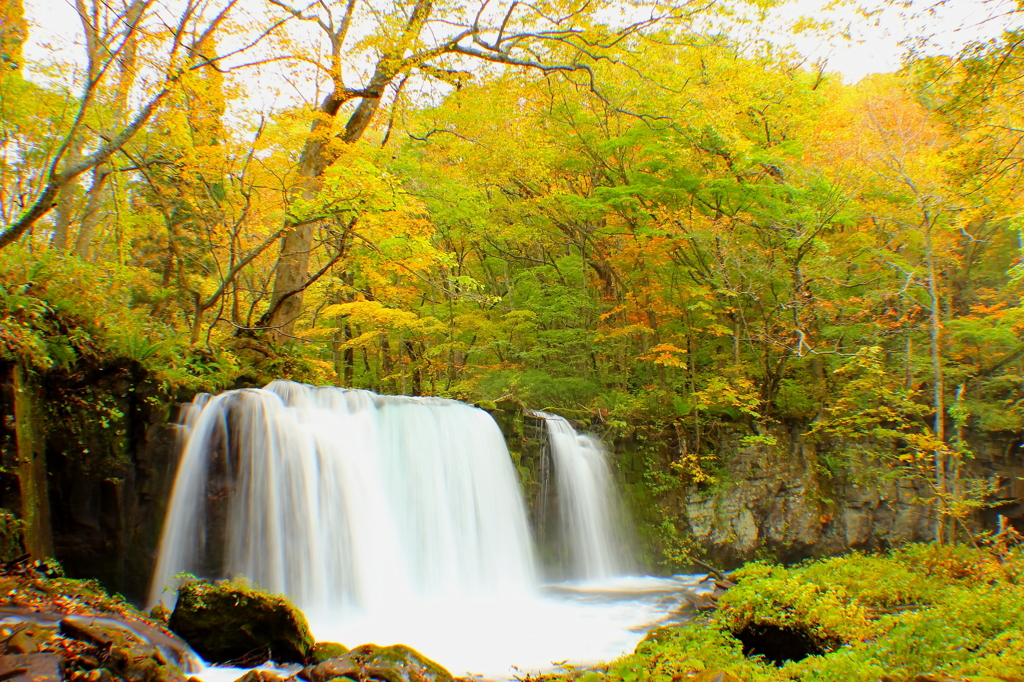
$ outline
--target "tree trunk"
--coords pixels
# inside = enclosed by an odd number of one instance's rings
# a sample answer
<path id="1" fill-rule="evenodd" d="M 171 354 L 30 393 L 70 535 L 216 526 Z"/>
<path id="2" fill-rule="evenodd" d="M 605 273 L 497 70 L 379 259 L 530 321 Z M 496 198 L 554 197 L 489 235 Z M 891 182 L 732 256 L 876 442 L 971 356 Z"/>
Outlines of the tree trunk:
<path id="1" fill-rule="evenodd" d="M 354 388 L 354 348 L 349 347 L 344 350 L 345 385 L 350 388 Z M 346 339 L 351 340 L 354 336 L 352 328 L 350 324 L 346 324 L 344 329 Z"/>
<path id="2" fill-rule="evenodd" d="M 53 248 L 62 251 L 66 250 L 69 242 L 70 228 L 75 210 L 75 195 L 79 184 L 76 178 L 61 188 L 56 202 L 54 224 L 54 233 L 51 244 Z M 66 164 L 70 167 L 80 161 L 81 149 L 81 140 L 76 136 L 69 145 Z"/>
<path id="3" fill-rule="evenodd" d="M 333 333 L 331 343 L 333 364 L 335 372 L 335 386 L 340 387 L 344 387 L 341 346 L 343 341 L 342 330 L 338 329 Z"/>
<path id="4" fill-rule="evenodd" d="M 927 265 L 928 269 L 928 288 L 930 299 L 930 320 L 929 324 L 930 352 L 933 376 L 934 435 L 938 441 L 945 442 L 944 380 L 941 359 L 941 330 L 942 324 L 940 302 L 931 236 L 931 225 L 926 223 L 924 233 Z M 936 497 L 936 541 L 941 544 L 944 538 L 944 510 L 947 489 L 945 452 L 943 448 L 937 448 L 934 453 Z"/>
<path id="5" fill-rule="evenodd" d="M 294 226 L 285 235 L 275 273 L 275 281 L 270 303 L 272 313 L 266 323 L 278 341 L 292 336 L 295 322 L 302 312 L 303 290 L 308 274 L 309 255 L 313 247 L 315 231 L 315 222 Z M 349 118 L 340 139 L 349 144 L 359 141 L 372 121 L 385 90 L 402 69 L 408 67 L 403 62 L 405 49 L 418 37 L 433 9 L 432 0 L 417 0 L 403 33 L 403 39 L 394 51 L 386 52 L 379 57 L 369 83 L 361 92 L 359 103 Z M 300 196 L 304 201 L 312 203 L 316 199 L 322 174 L 333 161 L 335 156 L 329 149 L 328 138 L 321 134 L 320 128 L 330 125 L 329 120 L 334 118 L 344 103 L 354 98 L 350 91 L 341 91 L 342 82 L 339 73 L 333 92 L 325 98 L 319 108 L 319 114 L 326 115 L 314 121 L 301 156 L 298 174 L 302 178 Z"/>
<path id="6" fill-rule="evenodd" d="M 93 169 L 91 186 L 88 191 L 86 203 L 81 220 L 81 224 L 74 248 L 75 253 L 84 260 L 89 260 L 91 253 L 91 244 L 100 220 L 101 210 L 100 210 L 106 194 L 106 181 L 110 171 L 109 164 L 104 163 Z"/>
<path id="7" fill-rule="evenodd" d="M 85 261 L 91 257 L 91 245 L 101 218 L 101 209 L 109 194 L 109 185 L 107 181 L 112 170 L 110 163 L 106 162 L 95 167 L 92 171 L 92 179 L 82 216 L 80 229 L 74 247 L 75 253 Z M 112 124 L 106 132 L 108 136 L 125 124 L 128 95 L 135 78 L 137 61 L 137 36 L 133 33 L 127 37 L 118 60 L 118 77 L 111 106 L 110 117 Z M 133 0 L 127 9 L 125 15 L 125 22 L 129 25 L 137 24 L 146 5 L 145 0 Z"/>
<path id="8" fill-rule="evenodd" d="M 272 338 L 278 343 L 292 336 L 295 322 L 301 313 L 303 297 L 302 287 L 308 275 L 309 254 L 313 246 L 314 224 L 305 224 L 291 229 L 283 237 L 281 250 L 276 267 L 274 285 L 270 305 L 274 312 L 267 324 L 272 330 Z"/>

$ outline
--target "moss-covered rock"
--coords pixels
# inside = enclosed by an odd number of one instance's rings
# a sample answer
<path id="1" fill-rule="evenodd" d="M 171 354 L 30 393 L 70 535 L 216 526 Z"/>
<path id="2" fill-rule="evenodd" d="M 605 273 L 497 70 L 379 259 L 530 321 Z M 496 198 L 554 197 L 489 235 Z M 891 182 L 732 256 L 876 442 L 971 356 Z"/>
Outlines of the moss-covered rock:
<path id="1" fill-rule="evenodd" d="M 342 657 L 349 652 L 349 648 L 339 643 L 331 642 L 317 642 L 313 648 L 312 655 L 313 659 L 316 663 L 320 663 L 329 659 Z"/>
<path id="2" fill-rule="evenodd" d="M 350 678 L 356 680 L 377 680 L 381 682 L 453 682 L 453 676 L 443 667 L 411 648 L 403 645 L 397 645 L 382 647 L 372 644 L 365 644 L 353 649 L 343 656 L 329 659 L 305 669 L 302 676 L 313 682 L 325 682 L 339 678 Z"/>
<path id="3" fill-rule="evenodd" d="M 284 678 L 271 671 L 255 669 L 257 670 L 249 670 L 234 682 L 281 682 Z"/>
<path id="4" fill-rule="evenodd" d="M 608 682 L 703 682 L 720 674 L 725 682 L 733 676 L 745 682 L 941 682 L 948 680 L 971 682 L 1024 682 L 1024 549 L 1024 543 L 1009 547 L 993 543 L 991 547 L 909 545 L 878 555 L 852 554 L 789 567 L 750 563 L 732 574 L 739 582 L 721 597 L 717 612 L 679 627 L 662 627 L 650 633 L 633 653 L 608 664 Z M 550 682 L 572 682 L 567 676 Z"/>
<path id="5" fill-rule="evenodd" d="M 245 665 L 258 665 L 271 659 L 279 663 L 306 663 L 311 662 L 314 642 L 304 615 L 283 597 L 270 595 L 238 581 L 195 581 L 180 587 L 176 605 L 168 623 L 169 627 L 190 644 L 197 653 L 211 663 L 233 662 Z"/>

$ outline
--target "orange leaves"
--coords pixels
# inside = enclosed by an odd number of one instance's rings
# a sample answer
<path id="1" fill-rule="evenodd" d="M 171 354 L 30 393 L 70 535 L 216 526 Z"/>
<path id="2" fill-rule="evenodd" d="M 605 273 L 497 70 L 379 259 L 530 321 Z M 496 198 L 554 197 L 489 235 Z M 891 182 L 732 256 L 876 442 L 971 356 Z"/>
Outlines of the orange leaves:
<path id="1" fill-rule="evenodd" d="M 967 316 L 962 319 L 979 319 L 983 317 L 988 317 L 995 320 L 999 320 L 1004 318 L 1008 312 L 1006 302 L 1000 302 L 993 305 L 978 304 L 970 306 L 972 316 Z"/>
<path id="2" fill-rule="evenodd" d="M 652 361 L 658 365 L 682 368 L 687 368 L 687 363 L 683 360 L 683 356 L 687 354 L 687 350 L 675 346 L 670 344 L 658 344 L 650 349 L 647 353 L 638 356 L 638 360 Z"/>
<path id="3" fill-rule="evenodd" d="M 619 327 L 601 329 L 595 335 L 596 340 L 604 340 L 615 339 L 637 335 L 645 336 L 653 334 L 654 330 L 649 326 L 641 324 L 632 324 Z"/>
<path id="4" fill-rule="evenodd" d="M 624 312 L 628 307 L 624 305 L 619 305 L 606 312 L 600 314 L 599 318 L 603 321 L 607 320 L 614 317 L 620 313 Z"/>

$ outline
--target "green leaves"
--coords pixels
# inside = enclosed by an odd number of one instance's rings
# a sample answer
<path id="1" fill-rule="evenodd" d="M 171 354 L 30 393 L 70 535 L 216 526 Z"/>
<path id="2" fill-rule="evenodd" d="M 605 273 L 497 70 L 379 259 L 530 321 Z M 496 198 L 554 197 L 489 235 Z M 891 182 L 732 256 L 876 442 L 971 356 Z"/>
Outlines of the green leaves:
<path id="1" fill-rule="evenodd" d="M 607 674 L 612 681 L 639 680 L 665 682 L 705 669 L 722 668 L 749 682 L 779 682 L 795 679 L 819 682 L 858 682 L 888 675 L 909 679 L 924 673 L 970 679 L 1010 679 L 1024 670 L 1024 647 L 1020 645 L 1024 619 L 1016 605 L 1023 594 L 1010 574 L 1021 567 L 1021 552 L 999 558 L 989 549 L 912 545 L 885 555 L 855 554 L 786 567 L 749 562 L 731 576 L 738 584 L 719 599 L 719 609 L 706 621 L 653 630 L 633 653 L 609 664 Z M 775 667 L 758 656 L 744 656 L 736 634 L 751 624 L 795 628 L 828 645 L 824 653 Z"/>

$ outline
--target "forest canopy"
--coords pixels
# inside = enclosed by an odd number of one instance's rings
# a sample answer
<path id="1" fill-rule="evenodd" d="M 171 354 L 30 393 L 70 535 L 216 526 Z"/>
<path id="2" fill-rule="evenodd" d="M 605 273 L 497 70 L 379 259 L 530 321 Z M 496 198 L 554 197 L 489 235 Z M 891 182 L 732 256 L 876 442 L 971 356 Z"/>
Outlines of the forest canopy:
<path id="1" fill-rule="evenodd" d="M 1024 34 L 1012 8 L 998 37 L 947 55 L 911 53 L 900 72 L 867 77 L 854 85 L 770 41 L 722 28 L 777 3 L 453 2 L 246 3 L 77 0 L 82 52 L 35 64 L 23 56 L 27 30 L 21 0 L 2 0 L 0 32 L 0 352 L 37 372 L 115 356 L 140 361 L 170 385 L 209 390 L 286 378 L 393 393 L 449 396 L 478 402 L 512 399 L 536 408 L 561 408 L 616 429 L 639 411 L 678 430 L 683 451 L 700 458 L 703 435 L 728 422 L 768 444 L 775 424 L 800 424 L 816 433 L 897 443 L 898 458 L 928 468 L 942 497 L 946 472 L 965 451 L 962 428 L 1010 432 L 1024 428 L 1021 280 Z M 314 83 L 312 105 L 280 94 Z"/>

